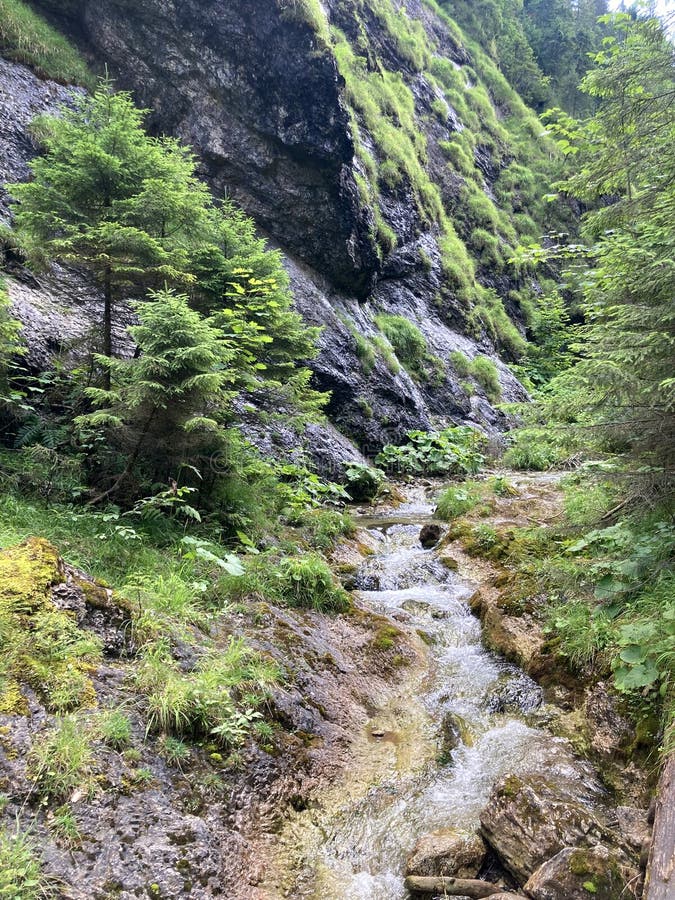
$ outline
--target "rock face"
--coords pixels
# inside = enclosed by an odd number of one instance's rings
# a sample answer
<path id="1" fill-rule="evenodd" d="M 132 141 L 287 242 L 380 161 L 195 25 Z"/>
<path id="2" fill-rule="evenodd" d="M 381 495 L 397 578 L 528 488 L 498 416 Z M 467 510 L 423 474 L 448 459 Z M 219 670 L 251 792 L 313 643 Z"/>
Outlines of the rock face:
<path id="1" fill-rule="evenodd" d="M 339 28 L 374 70 L 396 73 L 414 105 L 414 126 L 428 146 L 425 167 L 452 219 L 464 182 L 438 148 L 466 127 L 449 104 L 440 117 L 441 95 L 434 79 L 412 62 L 384 16 L 368 3 L 334 0 L 315 5 L 328 17 L 321 26 L 311 19 L 314 4 L 291 0 L 262 0 L 258 2 L 206 0 L 149 0 L 141 5 L 109 0 L 38 0 L 37 5 L 82 48 L 100 70 L 105 62 L 121 87 L 130 89 L 139 103 L 150 110 L 150 127 L 176 135 L 196 149 L 204 174 L 217 194 L 235 198 L 286 255 L 298 309 L 312 324 L 324 325 L 320 355 L 312 363 L 318 388 L 333 392 L 328 411 L 334 423 L 369 456 L 385 443 L 401 440 L 407 430 L 454 422 L 476 422 L 494 430 L 504 426 L 506 419 L 491 406 L 477 381 L 469 389 L 449 363 L 452 351 L 491 356 L 497 364 L 504 400 L 525 399 L 523 389 L 494 352 L 495 331 L 469 317 L 469 308 L 450 285 L 442 259 L 441 226 L 422 213 L 406 177 L 397 185 L 381 184 L 380 213 L 363 197 L 364 165 L 356 134 L 368 152 L 376 152 L 366 124 L 355 116 L 334 48 L 329 46 L 328 27 Z M 403 316 L 416 324 L 427 340 L 429 354 L 444 363 L 433 377 L 420 378 L 389 362 L 367 342 L 379 333 L 373 318 L 379 312 Z M 451 66 L 467 65 L 472 61 L 457 34 L 420 0 L 410 0 L 401 16 L 426 35 L 423 41 Z M 495 289 L 513 313 L 518 311 L 506 295 L 519 284 L 501 270 L 498 274 L 476 256 L 479 277 L 486 287 Z M 476 155 L 477 172 L 489 203 L 500 167 L 484 146 Z M 391 247 L 377 242 L 379 214 L 392 234 Z M 465 222 L 466 242 L 477 223 Z"/>
<path id="2" fill-rule="evenodd" d="M 435 831 L 419 839 L 407 863 L 406 874 L 418 876 L 455 876 L 461 878 L 474 878 L 478 873 L 486 854 L 486 846 L 478 834 L 449 829 Z"/>

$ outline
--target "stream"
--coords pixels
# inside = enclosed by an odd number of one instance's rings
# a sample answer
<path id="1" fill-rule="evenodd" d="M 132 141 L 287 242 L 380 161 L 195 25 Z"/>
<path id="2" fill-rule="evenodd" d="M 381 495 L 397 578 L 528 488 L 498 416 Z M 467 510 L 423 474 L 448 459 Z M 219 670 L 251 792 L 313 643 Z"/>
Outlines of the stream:
<path id="1" fill-rule="evenodd" d="M 480 622 L 471 614 L 467 601 L 479 585 L 444 567 L 434 549 L 423 550 L 419 541 L 420 526 L 432 519 L 433 504 L 424 496 L 376 518 L 357 522 L 377 538 L 379 550 L 364 561 L 356 576 L 358 604 L 392 618 L 400 628 L 420 636 L 428 647 L 425 669 L 394 712 L 376 711 L 355 759 L 354 772 L 348 772 L 330 808 L 316 811 L 297 834 L 303 848 L 302 874 L 291 896 L 312 900 L 404 900 L 408 895 L 404 886 L 406 861 L 418 838 L 434 830 L 450 828 L 474 831 L 494 783 L 505 774 L 537 773 L 555 781 L 560 790 L 578 799 L 599 800 L 602 794 L 590 768 L 575 758 L 568 742 L 552 736 L 544 729 L 545 714 L 541 688 L 520 670 L 482 647 Z M 448 731 L 455 746 L 448 750 Z M 410 737 L 418 746 L 410 753 Z"/>

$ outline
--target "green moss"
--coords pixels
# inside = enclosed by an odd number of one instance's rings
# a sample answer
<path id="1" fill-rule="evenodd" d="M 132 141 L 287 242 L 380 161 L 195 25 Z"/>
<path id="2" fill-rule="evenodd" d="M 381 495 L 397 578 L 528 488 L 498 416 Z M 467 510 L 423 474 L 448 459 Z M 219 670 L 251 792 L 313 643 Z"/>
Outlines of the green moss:
<path id="1" fill-rule="evenodd" d="M 377 631 L 371 643 L 371 647 L 376 650 L 389 650 L 395 647 L 398 642 L 403 636 L 401 631 L 394 626 L 388 625 L 382 625 Z"/>
<path id="2" fill-rule="evenodd" d="M 80 629 L 73 614 L 56 608 L 51 600 L 50 588 L 63 580 L 63 572 L 57 550 L 46 541 L 34 537 L 19 545 L 0 552 L 0 631 L 4 639 L 4 652 L 0 661 L 0 709 L 22 715 L 27 710 L 19 686 L 24 682 L 30 685 L 53 711 L 67 711 L 94 702 L 95 694 L 89 674 L 91 668 L 100 658 L 100 642 L 92 635 Z"/>
<path id="3" fill-rule="evenodd" d="M 25 64 L 32 68 L 38 75 L 67 84 L 76 84 L 91 88 L 95 83 L 95 79 L 74 47 L 61 35 L 25 3 L 20 0 L 0 0 L 0 54 L 8 58 Z"/>

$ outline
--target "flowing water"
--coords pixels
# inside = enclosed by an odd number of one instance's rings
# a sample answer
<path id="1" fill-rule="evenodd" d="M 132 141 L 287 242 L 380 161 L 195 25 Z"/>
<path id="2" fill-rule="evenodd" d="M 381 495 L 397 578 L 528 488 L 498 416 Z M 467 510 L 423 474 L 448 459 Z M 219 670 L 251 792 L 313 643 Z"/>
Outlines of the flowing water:
<path id="1" fill-rule="evenodd" d="M 428 646 L 428 668 L 415 688 L 421 699 L 408 698 L 420 744 L 428 743 L 436 751 L 415 765 L 386 767 L 372 773 L 371 784 L 354 798 L 345 782 L 344 801 L 323 817 L 314 816 L 314 838 L 301 837 L 305 849 L 303 874 L 292 896 L 320 900 L 402 900 L 408 896 L 404 886 L 405 862 L 419 837 L 440 827 L 474 830 L 494 784 L 504 774 L 540 773 L 555 781 L 560 789 L 579 799 L 597 799 L 600 792 L 589 769 L 575 759 L 567 742 L 549 735 L 540 725 L 542 697 L 539 687 L 520 670 L 482 648 L 480 625 L 466 604 L 477 585 L 446 569 L 432 550 L 423 550 L 419 542 L 420 526 L 430 518 L 432 507 L 418 502 L 398 509 L 390 520 L 364 520 L 363 524 L 379 539 L 380 550 L 363 563 L 357 577 L 361 605 L 394 618 L 401 627 L 420 634 Z M 443 725 L 455 736 L 456 747 L 443 755 Z M 374 741 L 397 740 L 396 732 L 376 731 Z"/>

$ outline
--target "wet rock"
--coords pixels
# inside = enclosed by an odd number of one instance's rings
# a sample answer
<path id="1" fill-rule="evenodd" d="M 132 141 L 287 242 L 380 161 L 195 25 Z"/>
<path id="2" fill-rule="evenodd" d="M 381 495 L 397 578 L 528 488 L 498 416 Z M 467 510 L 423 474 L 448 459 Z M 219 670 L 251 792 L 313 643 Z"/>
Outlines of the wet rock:
<path id="1" fill-rule="evenodd" d="M 498 712 L 502 713 L 515 711 L 525 713 L 531 712 L 541 706 L 543 699 L 543 692 L 541 687 L 528 676 L 514 667 L 494 692 L 487 702 L 487 708 L 489 712 L 494 713 Z"/>
<path id="2" fill-rule="evenodd" d="M 439 561 L 450 571 L 457 571 L 459 568 L 459 562 L 455 558 L 450 555 L 446 553 L 443 553 L 438 556 Z"/>
<path id="3" fill-rule="evenodd" d="M 526 400 L 524 388 L 496 354 L 487 333 L 476 339 L 467 326 L 466 309 L 444 277 L 438 236 L 420 213 L 410 183 L 381 190 L 378 211 L 395 234 L 395 246 L 383 253 L 376 240 L 375 210 L 361 199 L 358 182 L 362 174 L 355 150 L 344 83 L 333 55 L 306 20 L 301 4 L 268 0 L 222 4 L 212 0 L 186 0 L 177 8 L 164 0 L 151 0 L 121 9 L 117 0 L 75 0 L 66 4 L 35 0 L 101 68 L 106 63 L 120 87 L 130 89 L 139 105 L 148 108 L 150 130 L 176 135 L 199 155 L 200 169 L 217 196 L 231 196 L 284 253 L 298 310 L 309 323 L 324 326 L 318 356 L 310 362 L 317 388 L 331 392 L 327 411 L 337 427 L 371 458 L 385 444 L 403 441 L 408 430 L 471 420 L 494 432 L 505 429 L 509 419 L 481 396 L 468 397 L 448 359 L 453 351 L 493 357 L 506 401 Z M 332 23 L 366 46 L 372 64 L 378 56 L 389 70 L 400 73 L 414 97 L 416 124 L 429 143 L 429 175 L 446 198 L 456 195 L 459 180 L 436 147 L 463 126 L 451 106 L 443 123 L 431 112 L 441 99 L 436 88 L 411 68 L 376 16 L 359 13 L 361 33 L 354 34 L 355 16 L 351 4 L 328 0 L 322 5 Z M 419 325 L 432 353 L 447 364 L 440 376 L 415 380 L 402 368 L 393 372 L 379 353 L 371 364 L 363 365 L 363 347 L 376 333 L 373 310 L 404 316 Z M 410 13 L 426 30 L 439 56 L 466 61 L 470 56 L 436 14 L 417 5 Z M 477 159 L 486 179 L 485 190 L 500 170 L 487 148 L 481 146 Z M 323 472 L 340 448 L 331 440 L 318 453 Z M 505 299 L 514 284 L 489 277 L 485 287 L 497 287 Z M 361 138 L 371 140 L 365 127 Z"/>
<path id="4" fill-rule="evenodd" d="M 539 776 L 532 776 L 526 779 L 510 774 L 500 781 L 493 791 L 487 806 L 480 815 L 481 833 L 504 865 L 520 883 L 524 883 L 541 864 L 566 847 L 591 846 L 599 842 L 604 834 L 603 826 L 596 816 L 583 804 L 560 796 L 554 784 Z"/>
<path id="5" fill-rule="evenodd" d="M 618 806 L 616 809 L 617 827 L 623 841 L 629 847 L 639 852 L 645 844 L 649 842 L 651 837 L 651 829 L 648 819 L 648 811 L 643 809 L 629 806 Z"/>
<path id="6" fill-rule="evenodd" d="M 452 829 L 435 831 L 420 838 L 407 862 L 406 875 L 427 876 L 455 876 L 461 878 L 474 878 L 478 873 L 486 854 L 485 844 L 478 834 Z"/>
<path id="7" fill-rule="evenodd" d="M 429 549 L 435 546 L 439 541 L 443 533 L 443 527 L 436 523 L 428 523 L 423 525 L 420 531 L 419 538 L 422 548 Z"/>
<path id="8" fill-rule="evenodd" d="M 541 624 L 529 615 L 519 617 L 506 615 L 496 604 L 483 604 L 481 615 L 485 645 L 495 650 L 530 673 L 536 672 L 540 667 L 540 659 L 546 640 Z"/>
<path id="9" fill-rule="evenodd" d="M 590 848 L 565 848 L 545 862 L 528 880 L 524 886 L 525 893 L 534 900 L 587 900 L 591 897 L 601 900 L 614 900 L 635 897 L 639 876 L 638 871 L 627 863 L 618 850 L 611 849 L 604 845 L 600 844 Z"/>
<path id="10" fill-rule="evenodd" d="M 633 735 L 633 729 L 630 722 L 619 712 L 617 695 L 611 693 L 602 681 L 590 689 L 585 699 L 584 710 L 592 749 L 599 755 L 607 758 L 621 753 L 632 739 Z"/>

